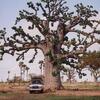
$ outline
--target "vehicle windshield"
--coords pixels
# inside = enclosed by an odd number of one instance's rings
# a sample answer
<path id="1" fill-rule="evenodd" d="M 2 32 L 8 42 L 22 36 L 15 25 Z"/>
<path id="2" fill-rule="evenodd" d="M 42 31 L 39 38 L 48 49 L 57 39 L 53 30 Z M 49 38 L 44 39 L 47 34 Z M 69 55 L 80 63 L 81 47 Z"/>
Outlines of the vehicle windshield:
<path id="1" fill-rule="evenodd" d="M 32 84 L 42 84 L 42 81 L 40 80 L 34 80 L 33 79 Z"/>

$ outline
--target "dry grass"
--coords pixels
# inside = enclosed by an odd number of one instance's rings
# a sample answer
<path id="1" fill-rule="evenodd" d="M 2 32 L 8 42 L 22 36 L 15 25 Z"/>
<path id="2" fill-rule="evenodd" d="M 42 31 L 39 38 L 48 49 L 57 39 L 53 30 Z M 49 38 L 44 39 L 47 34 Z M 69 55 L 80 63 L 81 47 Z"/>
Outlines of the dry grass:
<path id="1" fill-rule="evenodd" d="M 76 89 L 81 90 L 100 90 L 100 83 L 98 83 L 86 82 L 80 83 L 82 82 L 78 83 L 63 83 L 63 84 L 65 88 L 65 89 L 69 90 L 72 89 L 73 90 L 75 89 L 78 90 Z"/>
<path id="2" fill-rule="evenodd" d="M 17 84 L 11 84 L 3 83 L 1 84 L 0 85 L 0 100 L 82 100 L 82 99 L 69 99 L 65 97 L 68 96 L 66 97 L 70 96 L 69 98 L 73 97 L 74 98 L 74 97 L 78 98 L 78 97 L 82 98 L 82 96 L 99 96 L 95 98 L 97 99 L 93 98 L 95 99 L 83 99 L 85 100 L 100 100 L 96 98 L 100 97 L 100 83 L 97 84 L 93 83 L 73 83 L 75 84 L 64 83 L 64 85 L 66 89 L 67 90 L 61 90 L 54 92 L 50 93 L 36 94 L 29 94 L 29 93 L 26 88 L 27 86 L 27 84 L 20 84 L 20 87 L 19 84 L 15 83 Z"/>

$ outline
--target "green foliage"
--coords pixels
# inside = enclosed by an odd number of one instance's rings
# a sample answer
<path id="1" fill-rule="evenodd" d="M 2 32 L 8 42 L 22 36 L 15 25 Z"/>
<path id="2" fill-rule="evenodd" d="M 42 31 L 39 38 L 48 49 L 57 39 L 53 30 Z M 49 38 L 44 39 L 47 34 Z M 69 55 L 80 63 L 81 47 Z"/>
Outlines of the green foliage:
<path id="1" fill-rule="evenodd" d="M 71 44 L 74 45 L 76 44 L 76 39 L 74 37 L 71 41 Z"/>
<path id="2" fill-rule="evenodd" d="M 31 49 L 33 49 L 35 53 L 33 54 L 31 60 L 30 58 L 29 63 L 33 63 L 33 62 L 35 58 L 38 53 L 38 49 L 43 50 L 44 56 L 48 56 L 49 58 L 49 62 L 55 67 L 57 67 L 57 70 L 66 70 L 62 66 L 62 64 L 70 65 L 73 69 L 74 68 L 79 71 L 79 76 L 85 76 L 85 74 L 81 72 L 82 68 L 82 60 L 84 60 L 84 65 L 88 65 L 92 66 L 93 69 L 97 69 L 100 65 L 99 62 L 100 60 L 98 56 L 91 55 L 86 55 L 86 51 L 88 47 L 97 42 L 100 43 L 100 40 L 95 37 L 96 36 L 95 34 L 99 35 L 100 31 L 100 30 L 96 30 L 99 28 L 97 28 L 100 23 L 100 21 L 96 20 L 91 20 L 92 17 L 96 17 L 98 13 L 97 11 L 93 9 L 93 7 L 89 5 L 85 6 L 81 3 L 76 5 L 75 4 L 76 12 L 74 12 L 70 11 L 68 6 L 66 6 L 67 4 L 66 0 L 39 0 L 42 2 L 38 2 L 35 4 L 29 1 L 27 4 L 29 9 L 32 9 L 28 11 L 24 10 L 19 11 L 19 15 L 16 19 L 15 26 L 12 27 L 15 33 L 10 37 L 5 38 L 5 31 L 0 30 L 0 40 L 4 39 L 2 44 L 3 44 L 0 49 L 0 52 L 2 56 L 1 59 L 5 53 L 11 54 L 12 55 L 17 54 L 18 56 L 16 60 L 18 61 L 20 60 L 24 60 L 25 54 Z M 18 22 L 23 21 L 23 20 L 31 23 L 28 27 L 29 30 L 37 29 L 41 34 L 43 38 L 37 33 L 35 33 L 36 35 L 25 32 L 22 26 L 20 26 L 16 25 Z M 71 40 L 69 36 L 67 35 L 70 33 L 76 33 L 77 38 L 73 37 Z M 94 31 L 89 32 L 83 31 L 88 27 L 92 28 L 90 29 Z M 73 58 L 78 59 L 78 62 L 73 61 L 75 60 L 70 60 L 68 59 Z M 84 29 L 78 28 L 80 29 L 75 28 L 78 26 L 83 28 Z M 57 28 L 55 28 L 56 23 L 57 24 Z M 54 30 L 50 27 L 54 27 Z M 79 56 L 82 55 L 82 57 Z M 47 50 L 44 49 L 46 48 Z"/>
<path id="3" fill-rule="evenodd" d="M 53 71 L 52 74 L 55 78 L 58 74 L 57 71 Z"/>
<path id="4" fill-rule="evenodd" d="M 81 15 L 80 25 L 84 27 L 82 28 L 86 28 L 87 25 L 91 27 L 93 26 L 93 22 L 92 24 L 91 20 L 89 20 L 90 17 L 95 16 L 99 13 L 95 10 L 93 10 L 93 6 L 89 6 L 89 5 L 86 7 L 81 3 L 76 5 L 75 6 L 77 10 L 75 11 L 77 12 L 80 17 Z"/>
<path id="5" fill-rule="evenodd" d="M 48 2 L 49 0 L 41 0 L 42 2 Z M 50 1 L 51 1 L 51 0 Z"/>
<path id="6" fill-rule="evenodd" d="M 4 37 L 6 33 L 6 29 L 5 28 L 2 30 L 0 30 L 0 39 L 4 39 L 2 38 Z"/>
<path id="7" fill-rule="evenodd" d="M 61 66 L 61 62 L 60 59 L 55 58 L 53 62 L 53 66 L 55 66 L 59 68 Z"/>
<path id="8" fill-rule="evenodd" d="M 52 61 L 54 60 L 54 55 L 53 57 L 52 53 L 50 49 L 46 54 L 45 56 L 48 56 L 51 62 Z"/>
<path id="9" fill-rule="evenodd" d="M 93 69 L 95 70 L 100 68 L 100 52 L 91 52 L 89 53 L 83 57 L 84 65 L 84 66 L 88 65 Z"/>

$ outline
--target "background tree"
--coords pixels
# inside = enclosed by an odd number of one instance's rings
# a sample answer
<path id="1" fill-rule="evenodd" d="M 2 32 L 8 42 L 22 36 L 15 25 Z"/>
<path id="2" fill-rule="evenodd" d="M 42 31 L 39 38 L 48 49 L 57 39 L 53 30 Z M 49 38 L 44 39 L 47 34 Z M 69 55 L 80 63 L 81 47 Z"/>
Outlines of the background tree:
<path id="1" fill-rule="evenodd" d="M 27 71 L 26 68 L 27 67 L 24 63 L 22 66 L 22 69 L 23 81 L 25 80 L 25 72 Z"/>
<path id="2" fill-rule="evenodd" d="M 25 73 L 26 71 L 26 76 L 28 80 L 28 72 L 30 68 L 25 64 L 23 63 L 25 62 L 19 62 L 20 72 L 21 80 L 24 80 L 25 78 Z"/>
<path id="3" fill-rule="evenodd" d="M 67 69 L 67 73 L 66 74 L 68 78 L 67 81 L 68 82 L 70 83 L 75 82 L 75 70 L 73 69 Z"/>
<path id="4" fill-rule="evenodd" d="M 73 83 L 71 82 L 76 82 L 75 77 L 76 73 L 75 69 L 70 68 L 66 68 L 66 71 L 62 72 L 64 71 L 61 72 L 62 76 L 62 82 L 65 76 L 67 77 L 67 78 L 66 82 Z"/>
<path id="5" fill-rule="evenodd" d="M 23 79 L 22 77 L 23 73 L 22 68 L 24 63 L 23 62 L 19 62 L 20 74 L 21 82 Z"/>
<path id="6" fill-rule="evenodd" d="M 85 67 L 88 66 L 88 68 L 91 72 L 91 76 L 92 74 L 96 83 L 100 77 L 100 51 L 98 52 L 93 51 L 95 52 L 90 52 L 86 55 L 83 57 L 83 61 L 84 63 L 83 64 Z"/>
<path id="7" fill-rule="evenodd" d="M 20 77 L 21 76 L 16 76 L 16 74 L 13 78 L 13 83 L 18 83 L 20 85 L 21 80 L 22 81 Z"/>
<path id="8" fill-rule="evenodd" d="M 27 80 L 28 82 L 29 73 L 28 73 L 30 68 L 26 66 L 25 70 L 26 68 L 26 74 Z"/>
<path id="9" fill-rule="evenodd" d="M 88 47 L 95 43 L 100 43 L 100 40 L 96 38 L 94 34 L 98 35 L 100 34 L 100 30 L 98 30 L 98 26 L 100 23 L 100 21 L 92 19 L 94 17 L 99 13 L 95 10 L 93 10 L 93 7 L 88 5 L 89 6 L 84 6 L 82 3 L 75 5 L 75 12 L 70 12 L 69 8 L 65 5 L 67 5 L 66 0 L 41 0 L 41 2 L 34 4 L 31 2 L 27 2 L 28 7 L 32 10 L 28 11 L 25 10 L 19 11 L 19 17 L 17 17 L 16 21 L 15 25 L 16 24 L 21 21 L 21 20 L 26 21 L 31 23 L 29 27 L 28 28 L 29 30 L 36 29 L 38 30 L 40 34 L 36 33 L 34 34 L 25 32 L 22 26 L 13 26 L 12 28 L 15 32 L 12 36 L 5 39 L 5 35 L 1 36 L 4 42 L 5 43 L 0 46 L 1 48 L 1 58 L 6 53 L 8 53 L 12 55 L 17 54 L 18 56 L 17 61 L 21 59 L 24 60 L 24 55 L 31 49 L 33 49 L 35 53 L 31 55 L 33 55 L 29 62 L 30 63 L 32 63 L 38 53 L 38 50 L 42 50 L 45 57 L 44 57 L 45 77 L 45 89 L 51 89 L 49 90 L 59 89 L 61 88 L 60 71 L 65 69 L 64 68 L 61 64 L 65 64 L 69 65 L 77 70 L 78 70 L 79 75 L 83 76 L 82 75 L 80 66 L 81 62 L 80 55 L 85 55 Z M 78 62 L 74 62 L 74 64 L 73 65 L 73 60 L 69 62 L 69 58 L 74 58 L 78 59 Z M 88 27 L 91 28 L 91 32 L 87 32 L 86 30 Z M 5 31 L 1 31 L 1 33 L 5 33 Z M 71 39 L 69 35 L 72 35 Z M 76 35 L 76 38 L 73 36 L 74 35 Z"/>
<path id="10" fill-rule="evenodd" d="M 8 76 L 7 80 L 9 83 L 10 79 L 10 71 L 8 71 Z"/>
<path id="11" fill-rule="evenodd" d="M 39 62 L 40 66 L 39 67 L 41 71 L 41 75 L 43 75 L 44 63 L 44 61 L 42 60 L 40 61 Z"/>

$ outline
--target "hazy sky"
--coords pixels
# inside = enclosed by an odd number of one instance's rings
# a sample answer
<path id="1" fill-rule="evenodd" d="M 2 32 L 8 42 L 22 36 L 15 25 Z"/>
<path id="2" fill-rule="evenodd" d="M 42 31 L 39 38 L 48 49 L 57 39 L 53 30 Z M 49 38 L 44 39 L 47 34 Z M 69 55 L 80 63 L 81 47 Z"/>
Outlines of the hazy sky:
<path id="1" fill-rule="evenodd" d="M 0 28 L 1 30 L 4 26 L 5 27 L 7 28 L 7 32 L 10 34 L 14 33 L 13 32 L 11 29 L 12 25 L 13 26 L 15 22 L 15 20 L 18 15 L 19 10 L 26 9 L 27 9 L 27 1 L 31 1 L 36 2 L 40 0 L 0 0 Z M 0 80 L 4 80 L 7 79 L 7 73 L 9 69 L 11 72 L 11 76 L 15 74 L 18 75 L 19 75 L 19 73 L 18 62 L 16 62 L 15 57 L 14 57 L 7 55 L 8 56 L 4 56 L 4 60 L 0 62 Z M 93 5 L 94 7 L 94 9 L 98 10 L 100 13 L 100 0 L 67 0 L 68 4 L 69 7 L 71 7 L 69 8 L 73 10 L 74 9 L 73 6 L 74 5 L 78 3 L 82 3 L 81 2 L 86 5 Z M 27 65 L 30 67 L 30 70 L 31 68 L 30 72 L 37 72 L 39 73 L 40 71 L 38 67 L 37 66 L 37 62 L 38 61 L 34 62 L 34 64 Z M 44 55 L 42 55 L 38 55 L 37 59 L 41 58 L 39 57 Z M 25 60 L 25 63 L 28 64 L 27 60 Z M 32 54 L 28 54 L 29 58 L 31 55 Z"/>

